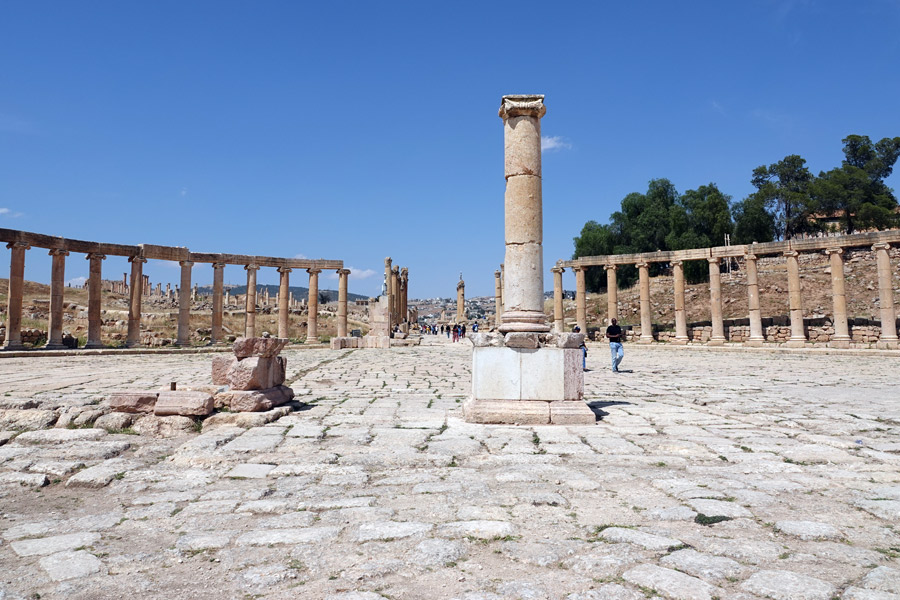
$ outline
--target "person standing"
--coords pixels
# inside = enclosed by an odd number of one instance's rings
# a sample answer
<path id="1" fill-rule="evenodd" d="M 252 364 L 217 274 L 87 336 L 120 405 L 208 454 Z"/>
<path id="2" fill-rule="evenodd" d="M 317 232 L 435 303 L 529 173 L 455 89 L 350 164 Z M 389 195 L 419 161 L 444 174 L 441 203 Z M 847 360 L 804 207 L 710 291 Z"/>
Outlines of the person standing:
<path id="1" fill-rule="evenodd" d="M 580 347 L 582 351 L 583 365 L 583 371 L 587 371 L 586 364 L 587 349 L 586 344 L 586 337 L 583 335 Z M 577 324 L 573 329 L 573 333 L 582 333 L 580 328 Z"/>
<path id="2" fill-rule="evenodd" d="M 617 323 L 617 319 L 611 318 L 611 324 L 606 331 L 606 336 L 609 340 L 610 346 L 612 365 L 612 370 L 615 374 L 619 372 L 618 368 L 624 356 L 624 352 L 622 344 L 623 334 L 621 327 Z"/>

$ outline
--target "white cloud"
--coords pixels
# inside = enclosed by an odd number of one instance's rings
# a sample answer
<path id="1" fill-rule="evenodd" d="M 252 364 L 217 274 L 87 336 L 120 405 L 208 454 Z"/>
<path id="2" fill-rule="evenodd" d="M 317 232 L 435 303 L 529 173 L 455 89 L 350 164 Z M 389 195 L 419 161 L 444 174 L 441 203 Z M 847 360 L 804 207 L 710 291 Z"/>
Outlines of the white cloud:
<path id="1" fill-rule="evenodd" d="M 3 207 L 5 208 L 0 208 L 0 216 L 6 216 L 10 218 L 17 218 L 23 216 L 23 213 L 19 212 L 12 212 L 11 209 Z"/>
<path id="2" fill-rule="evenodd" d="M 299 260 L 307 259 L 307 256 L 303 254 L 295 254 L 293 258 L 296 259 L 301 259 Z"/>
<path id="3" fill-rule="evenodd" d="M 573 148 L 571 143 L 561 136 L 541 136 L 541 151 L 551 151 L 565 149 L 569 149 Z"/>
<path id="4" fill-rule="evenodd" d="M 188 191 L 186 187 L 182 187 L 180 193 L 181 196 L 183 197 L 187 195 Z"/>
<path id="5" fill-rule="evenodd" d="M 65 282 L 67 286 L 76 287 L 82 287 L 87 280 L 87 278 L 82 276 L 83 277 L 78 277 L 70 279 Z"/>
<path id="6" fill-rule="evenodd" d="M 350 277 L 357 279 L 366 279 L 371 277 L 375 275 L 376 271 L 369 269 L 358 269 L 352 266 L 347 268 L 351 269 Z"/>

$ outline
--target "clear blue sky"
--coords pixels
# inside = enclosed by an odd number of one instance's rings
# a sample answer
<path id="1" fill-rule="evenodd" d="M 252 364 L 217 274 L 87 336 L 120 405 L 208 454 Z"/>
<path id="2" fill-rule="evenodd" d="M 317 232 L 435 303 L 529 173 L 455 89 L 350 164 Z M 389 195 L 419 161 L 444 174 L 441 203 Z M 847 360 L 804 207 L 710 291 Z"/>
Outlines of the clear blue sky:
<path id="1" fill-rule="evenodd" d="M 605 222 L 628 192 L 646 190 L 648 180 L 667 176 L 681 192 L 713 181 L 736 201 L 749 194 L 751 169 L 797 153 L 815 174 L 841 163 L 841 139 L 852 132 L 876 139 L 900 134 L 900 0 L 859 0 L 548 3 L 302 2 L 155 1 L 151 2 L 0 0 L 0 226 L 69 237 L 130 244 L 182 245 L 198 251 L 341 259 L 356 272 L 349 282 L 352 293 L 378 294 L 385 255 L 410 269 L 410 295 L 416 297 L 452 296 L 461 270 L 470 296 L 493 294 L 493 273 L 503 259 L 502 123 L 496 113 L 503 93 L 546 93 L 543 134 L 555 147 L 544 152 L 544 244 L 546 269 L 573 253 L 572 239 L 588 219 Z M 26 278 L 49 281 L 46 251 L 28 251 Z M 145 267 L 152 280 L 178 282 L 177 268 L 152 261 Z M 73 254 L 68 263 L 67 278 L 87 275 L 87 260 Z M 105 275 L 114 279 L 127 269 L 124 259 L 105 262 Z M 212 281 L 212 268 L 198 266 L 193 279 L 202 284 Z M 225 281 L 242 284 L 244 273 L 229 267 Z M 277 272 L 265 268 L 259 282 L 277 283 Z M 5 274 L 9 251 L 1 249 L 0 270 Z M 294 273 L 292 284 L 306 285 L 306 274 Z M 897 189 L 900 175 L 887 182 Z"/>

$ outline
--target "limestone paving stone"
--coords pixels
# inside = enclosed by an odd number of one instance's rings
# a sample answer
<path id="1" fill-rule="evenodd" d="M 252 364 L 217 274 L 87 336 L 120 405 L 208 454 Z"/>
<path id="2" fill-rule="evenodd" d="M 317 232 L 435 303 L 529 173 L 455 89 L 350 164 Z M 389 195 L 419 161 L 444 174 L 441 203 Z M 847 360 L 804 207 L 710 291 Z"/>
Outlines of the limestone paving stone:
<path id="1" fill-rule="evenodd" d="M 53 581 L 60 581 L 83 578 L 99 573 L 104 569 L 102 562 L 95 556 L 89 552 L 82 550 L 59 552 L 45 557 L 40 560 L 40 565 L 48 574 Z"/>
<path id="2" fill-rule="evenodd" d="M 85 546 L 90 546 L 100 539 L 100 534 L 93 532 L 83 532 L 40 538 L 19 540 L 11 543 L 11 547 L 16 554 L 21 557 L 38 556 L 44 556 L 63 551 L 72 550 Z"/>
<path id="3" fill-rule="evenodd" d="M 835 587 L 826 581 L 793 572 L 780 570 L 764 570 L 753 574 L 741 585 L 742 589 L 758 595 L 776 600 L 830 600 L 835 594 Z"/>

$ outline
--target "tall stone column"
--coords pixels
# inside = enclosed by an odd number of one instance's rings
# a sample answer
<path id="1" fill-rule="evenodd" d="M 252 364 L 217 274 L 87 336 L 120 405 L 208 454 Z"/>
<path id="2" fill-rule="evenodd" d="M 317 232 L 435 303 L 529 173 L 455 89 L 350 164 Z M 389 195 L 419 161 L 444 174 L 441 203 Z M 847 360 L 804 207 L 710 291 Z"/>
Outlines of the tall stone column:
<path id="1" fill-rule="evenodd" d="M 554 300 L 553 304 L 554 310 L 554 331 L 561 334 L 564 330 L 563 287 L 563 275 L 564 269 L 558 266 L 551 268 L 554 278 Z"/>
<path id="2" fill-rule="evenodd" d="M 213 263 L 212 266 L 214 270 L 213 277 L 212 319 L 211 328 L 211 344 L 217 344 L 223 340 L 222 333 L 224 306 L 223 287 L 224 263 Z"/>
<path id="3" fill-rule="evenodd" d="M 128 259 L 131 264 L 130 304 L 129 308 L 128 327 L 126 341 L 126 347 L 137 347 L 140 343 L 141 304 L 142 298 L 142 265 L 148 260 L 139 256 L 133 256 Z"/>
<path id="4" fill-rule="evenodd" d="M 877 346 L 884 348 L 895 348 L 899 345 L 896 324 L 896 314 L 894 306 L 891 266 L 888 252 L 891 245 L 885 243 L 872 245 L 872 249 L 876 252 L 876 262 L 879 285 L 879 296 L 881 327 L 881 335 Z"/>
<path id="5" fill-rule="evenodd" d="M 499 328 L 501 324 L 501 318 L 503 310 L 502 299 L 502 286 L 501 273 L 498 269 L 494 274 L 495 278 L 495 327 Z"/>
<path id="6" fill-rule="evenodd" d="M 638 342 L 646 344 L 653 342 L 652 323 L 650 300 L 649 265 L 647 262 L 641 262 L 636 265 L 639 270 L 640 308 L 641 326 L 641 335 Z"/>
<path id="7" fill-rule="evenodd" d="M 399 303 L 400 307 L 399 311 L 401 323 L 408 321 L 408 268 L 405 267 L 400 270 L 399 291 L 400 289 L 400 301 Z"/>
<path id="8" fill-rule="evenodd" d="M 836 348 L 849 348 L 851 339 L 849 332 L 845 287 L 843 248 L 837 247 L 825 249 L 825 253 L 829 256 L 831 271 L 831 278 L 833 298 L 833 319 L 834 333 L 828 346 Z"/>
<path id="9" fill-rule="evenodd" d="M 180 261 L 181 270 L 180 277 L 179 309 L 176 345 L 181 347 L 189 345 L 190 339 L 190 315 L 191 303 L 195 295 L 191 288 L 192 267 L 194 263 L 191 261 Z"/>
<path id="10" fill-rule="evenodd" d="M 85 349 L 103 348 L 101 337 L 102 327 L 101 309 L 102 296 L 102 262 L 107 256 L 97 253 L 88 253 L 85 259 L 89 260 L 88 299 L 88 328 Z"/>
<path id="11" fill-rule="evenodd" d="M 455 323 L 462 323 L 466 321 L 465 300 L 465 284 L 461 276 L 457 286 L 457 301 L 456 316 Z"/>
<path id="12" fill-rule="evenodd" d="M 387 299 L 388 315 L 388 322 L 387 324 L 388 332 L 392 331 L 394 322 L 392 322 L 392 309 L 393 305 L 392 292 L 392 287 L 391 283 L 392 279 L 392 259 L 389 257 L 385 257 L 385 275 L 383 287 L 384 287 L 384 291 L 383 295 L 385 295 Z"/>
<path id="13" fill-rule="evenodd" d="M 308 318 L 307 343 L 318 343 L 317 323 L 318 303 L 318 275 L 322 269 L 311 268 L 306 270 L 309 274 Z"/>
<path id="14" fill-rule="evenodd" d="M 50 300 L 48 326 L 48 340 L 44 348 L 51 349 L 61 349 L 66 347 L 62 344 L 62 333 L 63 311 L 65 280 L 65 257 L 69 255 L 69 251 L 58 249 L 51 249 L 48 254 L 52 257 Z"/>
<path id="15" fill-rule="evenodd" d="M 3 348 L 11 350 L 23 349 L 23 345 L 21 341 L 21 328 L 24 281 L 25 251 L 31 248 L 25 242 L 13 242 L 6 245 L 11 251 L 11 257 L 8 296 L 8 304 L 6 328 L 6 336 Z"/>
<path id="16" fill-rule="evenodd" d="M 399 266 L 393 266 L 391 274 L 391 304 L 392 322 L 397 325 L 403 321 L 399 311 L 400 300 L 399 275 Z"/>
<path id="17" fill-rule="evenodd" d="M 540 120 L 546 112 L 542 95 L 512 95 L 503 97 L 499 115 L 504 121 L 505 177 L 507 182 L 505 197 L 505 265 L 509 265 L 510 285 L 504 289 L 505 312 L 502 317 L 501 332 L 547 332 L 551 328 L 544 323 L 543 300 L 542 199 L 541 142 Z"/>
<path id="18" fill-rule="evenodd" d="M 675 327 L 676 333 L 672 344 L 682 345 L 688 343 L 687 329 L 685 311 L 685 286 L 683 264 L 683 260 L 676 260 L 672 262 L 674 282 Z"/>
<path id="19" fill-rule="evenodd" d="M 707 345 L 714 346 L 724 345 L 725 341 L 721 293 L 721 281 L 719 263 L 720 259 L 716 257 L 714 258 L 708 258 L 710 283 L 710 307 L 712 327 L 712 335 Z"/>
<path id="20" fill-rule="evenodd" d="M 501 309 L 501 319 L 500 323 L 502 324 L 502 312 L 505 312 L 505 306 L 506 308 L 505 299 L 505 267 L 504 263 L 500 263 L 500 270 L 501 290 L 500 294 L 502 311 Z"/>
<path id="21" fill-rule="evenodd" d="M 347 321 L 348 309 L 348 277 L 351 271 L 348 269 L 341 269 L 337 271 L 339 276 L 338 297 L 338 309 L 337 332 L 337 337 L 346 337 L 348 334 L 348 325 Z"/>
<path id="22" fill-rule="evenodd" d="M 764 342 L 764 337 L 761 320 L 760 301 L 758 281 L 757 256 L 753 254 L 749 254 L 745 256 L 745 263 L 747 278 L 748 304 L 749 312 L 750 335 L 748 340 L 744 341 L 744 346 L 757 347 L 762 346 Z"/>
<path id="23" fill-rule="evenodd" d="M 615 318 L 618 319 L 617 281 L 616 274 L 618 265 L 612 264 L 610 265 L 605 265 L 604 268 L 606 272 L 607 282 L 608 308 L 608 319 L 607 323 L 611 325 L 611 319 Z"/>
<path id="24" fill-rule="evenodd" d="M 586 313 L 586 297 L 585 274 L 585 267 L 581 266 L 575 266 L 571 268 L 574 271 L 576 279 L 576 290 L 575 294 L 576 306 L 576 324 L 580 329 L 583 334 L 587 334 Z"/>
<path id="25" fill-rule="evenodd" d="M 783 252 L 787 262 L 787 268 L 789 295 L 789 303 L 791 330 L 791 337 L 785 346 L 794 347 L 802 347 L 806 341 L 803 319 L 802 298 L 801 286 L 799 274 L 798 252 L 792 250 Z"/>
<path id="26" fill-rule="evenodd" d="M 245 337 L 255 337 L 256 298 L 257 294 L 256 288 L 257 284 L 257 272 L 260 266 L 253 264 L 243 267 L 247 272 L 247 282 L 245 300 Z"/>
<path id="27" fill-rule="evenodd" d="M 289 319 L 290 315 L 289 300 L 289 279 L 292 269 L 288 267 L 279 267 L 277 270 L 280 275 L 278 301 L 278 338 L 289 338 Z"/>

